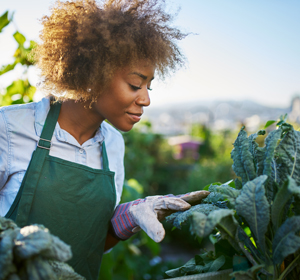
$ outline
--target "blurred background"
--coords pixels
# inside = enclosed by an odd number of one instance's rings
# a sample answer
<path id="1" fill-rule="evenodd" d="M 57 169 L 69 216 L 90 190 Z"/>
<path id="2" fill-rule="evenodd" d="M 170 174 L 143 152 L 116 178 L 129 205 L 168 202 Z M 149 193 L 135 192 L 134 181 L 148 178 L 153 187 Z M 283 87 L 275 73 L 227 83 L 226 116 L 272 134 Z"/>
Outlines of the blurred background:
<path id="1" fill-rule="evenodd" d="M 240 128 L 244 125 L 249 134 L 261 129 L 268 120 L 277 120 L 279 116 L 287 113 L 290 122 L 299 127 L 300 117 L 300 23 L 299 19 L 300 5 L 299 0 L 254 0 L 250 1 L 230 0 L 175 0 L 167 2 L 167 9 L 178 14 L 174 21 L 174 25 L 191 34 L 179 44 L 187 60 L 186 66 L 164 80 L 154 79 L 150 96 L 152 104 L 145 111 L 144 118 L 132 131 L 123 134 L 126 144 L 125 166 L 126 176 L 122 201 L 130 201 L 147 195 L 166 194 L 170 193 L 179 194 L 201 189 L 213 182 L 226 182 L 234 178 L 230 153 L 234 141 Z M 28 54 L 39 40 L 40 25 L 38 19 L 48 14 L 52 2 L 47 0 L 39 1 L 1 0 L 0 8 L 0 106 L 37 101 L 44 96 L 38 86 L 40 82 L 39 72 Z M 209 240 L 198 240 L 191 236 L 187 226 L 180 230 L 174 230 L 166 223 L 166 239 L 160 244 L 156 244 L 142 232 L 125 242 L 121 242 L 108 254 L 104 256 L 100 279 L 163 279 L 164 271 L 181 265 L 198 253 L 200 246 L 210 248 Z M 263 138 L 259 138 L 260 144 L 263 145 Z"/>

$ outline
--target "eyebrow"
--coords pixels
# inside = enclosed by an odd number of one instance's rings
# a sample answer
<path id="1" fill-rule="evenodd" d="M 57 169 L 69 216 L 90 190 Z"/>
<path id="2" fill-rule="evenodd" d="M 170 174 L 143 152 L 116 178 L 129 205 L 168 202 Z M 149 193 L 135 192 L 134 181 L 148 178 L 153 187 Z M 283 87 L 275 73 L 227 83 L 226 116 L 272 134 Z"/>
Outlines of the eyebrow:
<path id="1" fill-rule="evenodd" d="M 136 75 L 140 77 L 144 80 L 147 80 L 148 78 L 148 77 L 140 73 L 136 72 L 133 72 L 128 75 Z M 155 78 L 153 77 L 152 77 L 151 81 Z"/>

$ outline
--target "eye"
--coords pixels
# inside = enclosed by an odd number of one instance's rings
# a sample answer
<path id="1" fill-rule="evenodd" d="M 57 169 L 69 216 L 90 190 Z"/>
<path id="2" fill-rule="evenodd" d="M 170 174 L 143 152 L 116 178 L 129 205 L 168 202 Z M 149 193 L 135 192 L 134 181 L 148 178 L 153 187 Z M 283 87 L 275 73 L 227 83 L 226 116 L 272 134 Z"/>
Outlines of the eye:
<path id="1" fill-rule="evenodd" d="M 135 91 L 142 89 L 140 88 L 142 87 L 135 86 L 131 84 L 128 85 Z"/>
<path id="2" fill-rule="evenodd" d="M 147 89 L 150 91 L 152 91 L 151 84 L 151 80 L 147 85 Z"/>

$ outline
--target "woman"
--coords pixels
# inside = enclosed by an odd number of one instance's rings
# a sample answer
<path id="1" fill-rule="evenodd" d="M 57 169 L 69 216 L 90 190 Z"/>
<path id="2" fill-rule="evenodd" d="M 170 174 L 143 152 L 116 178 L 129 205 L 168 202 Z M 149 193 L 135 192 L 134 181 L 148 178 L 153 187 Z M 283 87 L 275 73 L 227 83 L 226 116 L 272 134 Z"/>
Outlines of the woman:
<path id="1" fill-rule="evenodd" d="M 153 239 L 158 242 L 164 238 L 164 230 L 159 221 L 172 212 L 189 208 L 190 204 L 177 197 L 167 196 L 155 196 L 117 206 L 120 200 L 124 176 L 123 164 L 124 144 L 121 134 L 117 130 L 128 131 L 140 120 L 144 106 L 150 105 L 149 92 L 155 72 L 163 77 L 167 73 L 183 63 L 182 56 L 174 41 L 182 39 L 186 35 L 169 26 L 171 17 L 163 11 L 163 7 L 155 0 L 126 1 L 110 0 L 98 6 L 94 0 L 75 0 L 71 2 L 56 2 L 49 17 L 45 16 L 42 20 L 43 28 L 41 35 L 42 43 L 37 47 L 35 55 L 44 80 L 43 84 L 50 94 L 39 102 L 24 105 L 4 107 L 0 109 L 0 215 L 13 219 L 21 227 L 29 224 L 38 223 L 45 225 L 53 233 L 72 246 L 73 257 L 69 263 L 78 273 L 89 279 L 97 279 L 103 251 L 112 247 L 120 240 L 125 240 L 141 228 Z M 185 196 L 186 201 L 202 199 L 207 193 L 199 192 Z M 109 121 L 115 128 L 108 124 L 105 120 Z"/>

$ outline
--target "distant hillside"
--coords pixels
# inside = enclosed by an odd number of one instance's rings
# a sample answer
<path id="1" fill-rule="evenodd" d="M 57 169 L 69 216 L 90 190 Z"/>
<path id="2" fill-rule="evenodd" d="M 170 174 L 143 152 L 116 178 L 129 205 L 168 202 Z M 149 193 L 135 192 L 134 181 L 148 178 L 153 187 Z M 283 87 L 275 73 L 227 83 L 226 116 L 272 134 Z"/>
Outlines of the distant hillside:
<path id="1" fill-rule="evenodd" d="M 154 132 L 160 133 L 166 135 L 188 134 L 192 124 L 197 123 L 205 124 L 213 129 L 219 130 L 226 129 L 238 129 L 243 123 L 250 132 L 256 130 L 261 123 L 264 123 L 269 120 L 276 120 L 280 115 L 291 112 L 292 106 L 286 109 L 269 107 L 259 104 L 249 100 L 237 101 L 223 100 L 225 101 L 184 103 L 176 105 L 162 107 L 146 108 L 144 116 L 152 122 Z"/>

